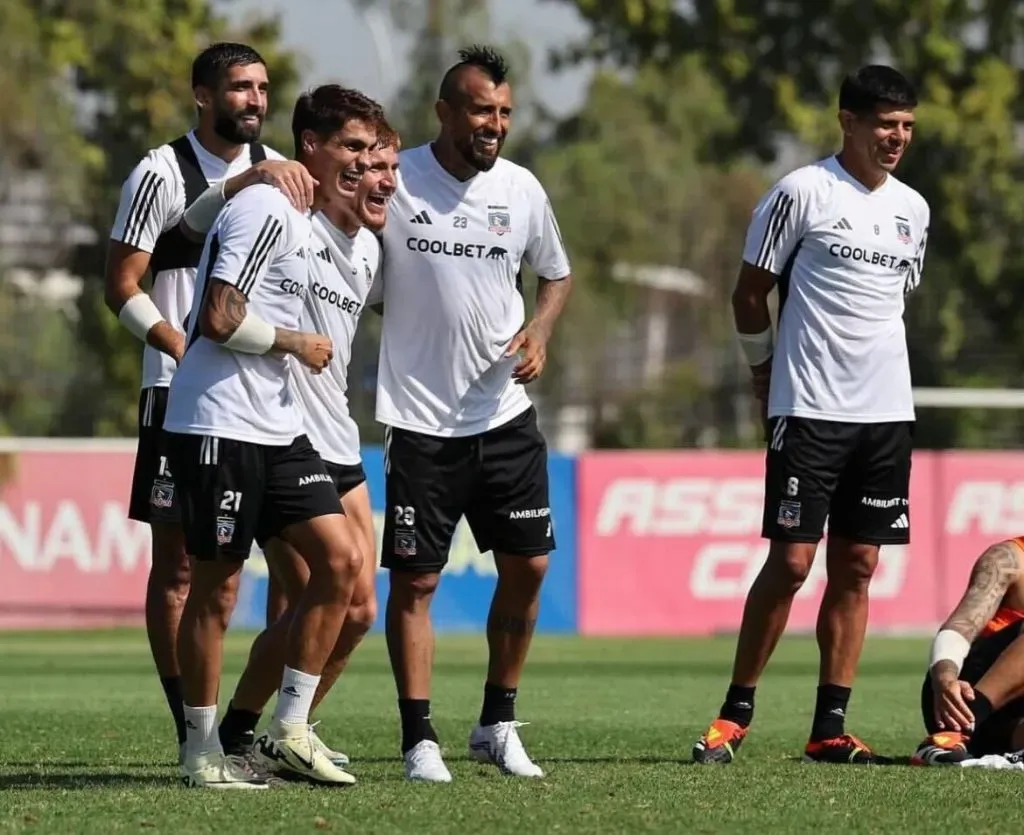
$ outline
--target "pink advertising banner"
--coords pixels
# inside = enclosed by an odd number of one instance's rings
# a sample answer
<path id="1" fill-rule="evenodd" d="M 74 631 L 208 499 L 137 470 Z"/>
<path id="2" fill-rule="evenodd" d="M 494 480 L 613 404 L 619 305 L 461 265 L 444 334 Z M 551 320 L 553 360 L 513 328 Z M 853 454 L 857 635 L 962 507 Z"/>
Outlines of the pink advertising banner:
<path id="1" fill-rule="evenodd" d="M 84 617 L 107 619 L 141 614 L 151 551 L 148 527 L 128 520 L 126 514 L 134 455 L 134 444 L 53 444 L 38 444 L 19 451 L 0 451 L 0 625 L 76 623 Z"/>
<path id="2" fill-rule="evenodd" d="M 753 452 L 689 452 L 667 453 L 603 452 L 581 456 L 578 473 L 579 575 L 579 629 L 585 635 L 702 635 L 738 629 L 745 596 L 766 557 L 767 544 L 761 537 L 764 454 Z M 949 499 L 976 471 L 973 456 L 958 468 L 952 455 L 945 468 L 953 480 L 940 483 L 941 455 L 925 452 L 915 454 L 911 492 L 912 543 L 909 547 L 884 547 L 872 586 L 871 626 L 876 630 L 912 630 L 932 627 L 951 592 L 945 583 L 963 562 L 940 565 L 940 554 L 964 551 L 963 560 L 969 561 L 986 536 L 971 536 L 978 526 L 965 528 L 964 537 L 951 543 L 952 551 L 938 548 L 944 538 Z M 811 575 L 797 596 L 789 621 L 791 629 L 812 631 L 825 581 L 824 543 Z"/>

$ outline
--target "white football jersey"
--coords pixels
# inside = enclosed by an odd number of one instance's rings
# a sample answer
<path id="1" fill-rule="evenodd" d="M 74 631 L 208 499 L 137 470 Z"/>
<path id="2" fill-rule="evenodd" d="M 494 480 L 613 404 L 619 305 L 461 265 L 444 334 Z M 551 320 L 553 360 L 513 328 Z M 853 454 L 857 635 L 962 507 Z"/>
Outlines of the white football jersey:
<path id="1" fill-rule="evenodd" d="M 915 415 L 903 316 L 905 296 L 920 283 L 930 218 L 929 205 L 919 193 L 891 175 L 873 192 L 847 173 L 833 156 L 793 171 L 778 182 L 756 206 L 746 239 L 743 261 L 778 275 L 780 310 L 777 341 L 771 374 L 768 416 L 793 416 L 843 422 L 872 423 L 914 420 Z"/>
<path id="2" fill-rule="evenodd" d="M 500 158 L 492 169 L 460 182 L 439 165 L 429 144 L 401 152 L 397 191 L 391 200 L 383 239 L 382 290 L 384 307 L 376 411 L 376 420 L 387 425 L 436 436 L 462 436 L 478 434 L 508 422 L 531 406 L 526 390 L 510 378 L 519 357 L 504 357 L 510 341 L 526 322 L 520 270 L 524 261 L 546 280 L 561 280 L 569 275 L 570 267 L 553 211 L 543 188 L 531 171 Z"/>
<path id="3" fill-rule="evenodd" d="M 312 232 L 309 218 L 292 207 L 283 193 L 268 185 L 254 185 L 243 190 L 224 206 L 208 235 L 197 279 L 195 297 L 189 317 L 188 348 L 170 386 L 164 429 L 174 432 L 212 436 L 271 446 L 285 446 L 304 433 L 303 415 L 293 397 L 290 381 L 290 365 L 286 356 L 274 354 L 256 355 L 233 351 L 201 335 L 197 327 L 206 285 L 216 278 L 238 288 L 247 298 L 248 308 L 277 329 L 300 330 L 302 309 L 309 282 L 308 257 Z"/>
<path id="4" fill-rule="evenodd" d="M 291 358 L 293 391 L 303 413 L 305 430 L 311 443 L 325 461 L 335 464 L 354 465 L 361 462 L 358 427 L 349 412 L 347 396 L 347 376 L 356 329 L 380 263 L 380 245 L 373 233 L 363 227 L 354 237 L 350 237 L 333 225 L 321 212 L 312 218 L 313 238 L 309 262 L 310 284 L 302 314 L 301 330 L 323 334 L 332 340 L 334 352 L 333 360 L 321 374 L 313 375 L 295 359 Z"/>
<path id="5" fill-rule="evenodd" d="M 186 208 L 186 192 L 183 177 L 174 152 L 169 143 L 149 151 L 127 178 L 122 187 L 118 210 L 110 235 L 112 239 L 152 254 L 159 237 L 179 224 Z M 150 294 L 156 307 L 167 321 L 179 330 L 184 330 L 184 319 L 191 307 L 196 273 L 194 268 L 162 270 L 154 275 Z M 235 176 L 251 167 L 250 146 L 246 144 L 239 155 L 229 163 L 206 150 L 195 137 L 194 132 L 189 132 L 188 138 L 207 182 L 212 185 Z M 142 387 L 168 386 L 175 370 L 173 358 L 146 344 L 143 353 Z M 282 160 L 283 156 L 264 145 L 268 159 Z"/>

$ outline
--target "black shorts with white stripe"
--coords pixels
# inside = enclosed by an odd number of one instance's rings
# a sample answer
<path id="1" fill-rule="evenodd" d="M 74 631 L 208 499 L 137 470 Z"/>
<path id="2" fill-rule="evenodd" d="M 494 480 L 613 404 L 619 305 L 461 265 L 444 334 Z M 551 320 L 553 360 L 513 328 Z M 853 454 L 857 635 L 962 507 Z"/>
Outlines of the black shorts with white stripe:
<path id="1" fill-rule="evenodd" d="M 141 390 L 139 405 L 137 454 L 135 460 L 128 515 L 133 520 L 145 523 L 179 524 L 180 512 L 167 449 L 167 434 L 162 428 L 165 416 L 168 394 L 168 387 L 151 387 Z"/>
<path id="2" fill-rule="evenodd" d="M 181 506 L 182 521 L 188 553 L 198 560 L 242 561 L 248 557 L 254 541 L 261 547 L 288 527 L 322 516 L 342 513 L 338 495 L 323 462 L 304 434 L 287 446 L 270 446 L 208 436 L 168 433 L 170 456 Z"/>
<path id="3" fill-rule="evenodd" d="M 910 539 L 910 517 L 909 496 L 913 422 L 848 423 L 797 417 L 775 417 L 770 420 L 766 459 L 765 494 L 762 536 L 774 541 L 817 543 L 822 537 L 827 519 L 830 533 L 863 544 L 907 544 Z"/>

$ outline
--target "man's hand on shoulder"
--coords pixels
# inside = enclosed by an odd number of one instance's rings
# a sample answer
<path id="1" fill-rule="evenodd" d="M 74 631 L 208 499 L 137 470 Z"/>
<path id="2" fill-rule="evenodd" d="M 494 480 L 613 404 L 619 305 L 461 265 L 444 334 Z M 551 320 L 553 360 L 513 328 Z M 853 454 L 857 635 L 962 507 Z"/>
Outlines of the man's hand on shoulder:
<path id="1" fill-rule="evenodd" d="M 282 192 L 296 210 L 304 213 L 314 202 L 314 190 L 318 183 L 301 163 L 288 160 L 264 160 L 253 166 L 246 173 L 250 175 L 251 182 L 246 185 L 259 183 L 273 186 Z"/>

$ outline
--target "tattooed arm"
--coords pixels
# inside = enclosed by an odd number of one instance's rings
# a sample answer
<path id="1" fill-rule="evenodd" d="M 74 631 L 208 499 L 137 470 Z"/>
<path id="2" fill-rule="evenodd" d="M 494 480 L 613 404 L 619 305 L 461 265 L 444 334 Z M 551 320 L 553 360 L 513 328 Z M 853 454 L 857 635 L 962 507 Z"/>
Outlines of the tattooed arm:
<path id="1" fill-rule="evenodd" d="M 988 548 L 977 560 L 972 570 L 968 587 L 959 603 L 940 628 L 939 634 L 945 631 L 953 632 L 962 637 L 968 645 L 974 641 L 998 609 L 1010 585 L 1019 577 L 1022 566 L 1022 554 L 1020 549 L 1013 541 L 1003 541 Z M 952 660 L 942 659 L 933 664 L 932 671 L 934 678 L 957 677 L 960 666 Z"/>
<path id="2" fill-rule="evenodd" d="M 315 373 L 320 373 L 333 357 L 333 345 L 328 337 L 317 334 L 272 327 L 254 314 L 248 314 L 246 296 L 236 286 L 213 278 L 200 313 L 199 328 L 202 335 L 230 349 L 245 353 L 264 354 L 293 354 L 304 365 Z"/>

